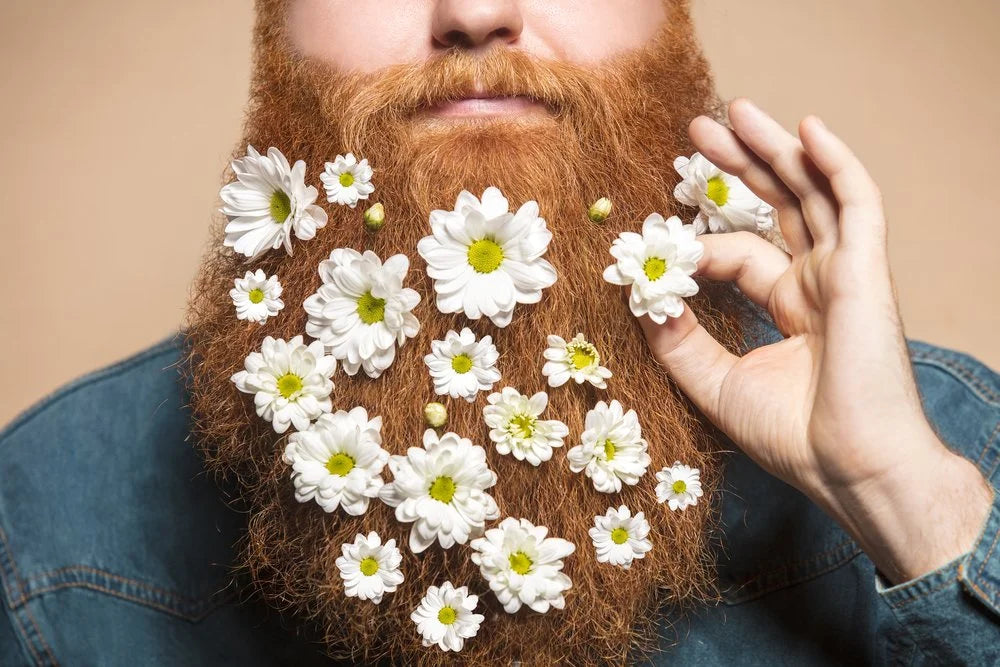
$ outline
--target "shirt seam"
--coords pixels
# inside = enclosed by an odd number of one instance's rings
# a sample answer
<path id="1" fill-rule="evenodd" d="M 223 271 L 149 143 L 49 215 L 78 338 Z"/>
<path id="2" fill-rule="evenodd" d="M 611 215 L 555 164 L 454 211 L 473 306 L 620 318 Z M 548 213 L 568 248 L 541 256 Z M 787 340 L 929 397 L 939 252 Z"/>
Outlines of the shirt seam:
<path id="1" fill-rule="evenodd" d="M 23 596 L 23 584 L 17 570 L 17 566 L 7 540 L 6 533 L 0 525 L 0 576 L 5 580 L 3 588 L 8 608 L 17 625 L 17 629 L 35 660 L 36 664 L 45 664 L 38 651 L 39 647 L 54 665 L 58 665 L 58 661 L 45 638 L 34 616 L 26 605 L 15 604 L 11 593 L 16 589 Z M 32 633 L 28 630 L 21 616 L 22 612 L 32 627 Z"/>
<path id="2" fill-rule="evenodd" d="M 995 407 L 1000 407 L 1000 395 L 990 387 L 981 379 L 975 375 L 971 368 L 953 358 L 944 356 L 943 354 L 925 350 L 916 350 L 911 353 L 911 360 L 916 364 L 937 367 L 947 372 L 971 389 L 985 402 Z"/>

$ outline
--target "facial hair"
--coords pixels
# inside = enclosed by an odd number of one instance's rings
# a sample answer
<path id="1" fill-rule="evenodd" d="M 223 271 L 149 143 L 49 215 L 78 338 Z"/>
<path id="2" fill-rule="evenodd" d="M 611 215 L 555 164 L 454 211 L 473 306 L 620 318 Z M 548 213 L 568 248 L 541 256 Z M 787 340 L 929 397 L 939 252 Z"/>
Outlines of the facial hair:
<path id="1" fill-rule="evenodd" d="M 268 603 L 293 617 L 303 632 L 321 641 L 332 656 L 363 662 L 510 664 L 625 662 L 669 641 L 667 624 L 698 603 L 717 598 L 710 545 L 714 518 L 710 497 L 720 478 L 719 452 L 726 442 L 688 402 L 653 358 L 619 289 L 601 279 L 612 241 L 622 230 L 636 231 L 650 212 L 693 218 L 673 200 L 673 157 L 692 153 L 685 128 L 697 114 L 717 115 L 719 105 L 684 2 L 672 6 L 670 18 L 648 46 L 591 68 L 538 60 L 510 48 L 477 54 L 454 49 L 418 65 L 400 65 L 369 75 L 344 75 L 292 53 L 283 32 L 283 2 L 262 0 L 258 4 L 254 81 L 244 135 L 233 157 L 252 145 L 263 151 L 271 145 L 308 164 L 307 183 L 317 183 L 325 162 L 349 151 L 370 161 L 375 170 L 373 199 L 384 203 L 387 223 L 375 235 L 363 228 L 359 209 L 329 205 L 330 222 L 312 240 L 294 242 L 294 257 L 276 249 L 249 263 L 221 245 L 223 220 L 218 221 L 193 291 L 188 318 L 186 371 L 196 440 L 209 469 L 234 485 L 250 516 L 237 570 Z M 375 500 L 360 518 L 296 502 L 283 451 L 287 441 L 254 413 L 252 397 L 239 393 L 230 378 L 267 335 L 287 339 L 303 333 L 307 316 L 300 304 L 320 286 L 317 265 L 337 247 L 374 251 L 383 259 L 400 252 L 413 259 L 406 285 L 421 293 L 419 334 L 399 349 L 394 364 L 379 378 L 335 375 L 334 410 L 362 406 L 383 418 L 383 447 L 394 455 L 421 444 L 424 403 L 441 399 L 450 413 L 446 428 L 484 447 L 498 481 L 490 490 L 503 517 L 524 518 L 577 545 L 562 571 L 573 581 L 563 611 L 505 613 L 471 560 L 468 544 L 415 554 L 402 547 L 404 583 L 378 605 L 345 596 L 335 559 L 356 534 L 372 531 L 405 546 L 411 525 L 397 522 L 391 508 Z M 535 199 L 554 237 L 545 256 L 559 274 L 538 305 L 518 305 L 506 328 L 436 311 L 433 285 L 415 251 L 418 240 L 429 233 L 430 210 L 451 208 L 463 188 L 479 196 L 487 186 L 498 186 L 514 207 Z M 528 395 L 547 390 L 550 403 L 542 418 L 562 420 L 571 432 L 564 445 L 538 467 L 499 454 L 491 444 L 482 411 L 488 391 L 471 403 L 436 396 L 423 358 L 433 341 L 465 326 L 492 338 L 500 352 L 501 383 Z M 585 415 L 598 401 L 614 399 L 637 412 L 652 462 L 639 483 L 614 494 L 598 493 L 588 477 L 570 472 L 565 452 L 580 441 Z M 479 595 L 484 622 L 458 655 L 423 646 L 411 615 L 429 586 L 448 581 Z M 653 549 L 627 570 L 597 561 L 588 531 L 596 516 L 622 504 L 649 520 Z M 548 388 L 541 371 L 548 333 L 569 339 L 579 331 L 596 346 L 613 375 L 604 391 L 585 383 Z M 467 95 L 478 82 L 495 95 L 522 95 L 542 103 L 549 112 L 529 120 L 442 121 L 423 113 L 429 107 Z M 286 308 L 262 326 L 237 320 L 227 292 L 248 267 L 280 276 Z M 729 287 L 702 281 L 699 295 L 687 301 L 705 327 L 733 352 L 741 347 L 735 294 Z M 654 472 L 679 461 L 701 469 L 704 501 L 679 513 L 656 501 Z M 588 220 L 587 205 L 602 195 L 612 198 L 615 209 L 603 225 Z"/>

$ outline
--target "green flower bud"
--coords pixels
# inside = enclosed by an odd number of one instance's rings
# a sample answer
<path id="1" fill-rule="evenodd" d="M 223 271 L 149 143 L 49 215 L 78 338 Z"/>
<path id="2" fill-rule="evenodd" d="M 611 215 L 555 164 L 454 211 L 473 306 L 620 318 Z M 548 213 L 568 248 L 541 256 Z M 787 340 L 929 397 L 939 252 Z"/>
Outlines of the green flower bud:
<path id="1" fill-rule="evenodd" d="M 373 205 L 364 212 L 364 222 L 366 229 L 373 233 L 381 229 L 385 221 L 385 213 L 383 204 L 379 202 Z"/>
<path id="2" fill-rule="evenodd" d="M 588 211 L 588 216 L 591 221 L 595 223 L 603 223 L 608 217 L 612 209 L 612 201 L 604 196 L 591 205 Z"/>
<path id="3" fill-rule="evenodd" d="M 447 421 L 447 409 L 441 402 L 430 402 L 425 405 L 423 412 L 425 420 L 431 427 L 438 428 L 443 426 Z"/>

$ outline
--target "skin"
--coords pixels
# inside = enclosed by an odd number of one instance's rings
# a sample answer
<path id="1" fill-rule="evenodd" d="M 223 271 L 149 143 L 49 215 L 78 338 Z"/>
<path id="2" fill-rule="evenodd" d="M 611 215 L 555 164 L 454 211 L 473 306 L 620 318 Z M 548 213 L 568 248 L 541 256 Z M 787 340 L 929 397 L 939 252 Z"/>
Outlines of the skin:
<path id="1" fill-rule="evenodd" d="M 699 324 L 690 310 L 660 326 L 643 317 L 642 325 L 653 354 L 700 409 L 765 470 L 802 491 L 838 521 L 892 583 L 906 581 L 946 564 L 971 549 L 990 507 L 993 492 L 974 465 L 949 450 L 936 435 L 922 411 L 907 352 L 888 262 L 885 219 L 878 187 L 848 147 L 812 115 L 800 122 L 797 138 L 745 98 L 730 104 L 731 130 L 706 117 L 697 117 L 688 128 L 694 147 L 722 169 L 741 178 L 761 198 L 776 207 L 789 254 L 748 232 L 701 236 L 706 249 L 697 274 L 716 280 L 734 281 L 746 295 L 771 313 L 785 339 L 737 358 L 722 348 Z M 448 48 L 483 49 L 495 47 L 522 49 L 540 57 L 589 65 L 644 44 L 668 16 L 662 0 L 631 0 L 628 12 L 611 0 L 372 0 L 362 3 L 339 0 L 296 0 L 289 11 L 288 30 L 295 49 L 342 70 L 367 72 L 394 64 L 419 62 Z M 523 98 L 496 98 L 483 92 L 430 111 L 444 120 L 542 113 Z"/>

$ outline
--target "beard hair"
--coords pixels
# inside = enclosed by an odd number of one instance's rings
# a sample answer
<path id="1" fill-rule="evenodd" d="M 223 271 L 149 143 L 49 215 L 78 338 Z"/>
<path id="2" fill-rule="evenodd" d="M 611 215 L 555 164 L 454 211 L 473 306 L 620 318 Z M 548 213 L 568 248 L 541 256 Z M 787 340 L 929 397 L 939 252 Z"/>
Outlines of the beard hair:
<path id="1" fill-rule="evenodd" d="M 684 3 L 673 6 L 672 16 L 648 46 L 590 69 L 535 59 L 514 50 L 494 50 L 478 55 L 453 50 L 419 65 L 395 66 L 371 75 L 341 75 L 290 52 L 282 35 L 282 0 L 260 0 L 256 36 L 256 70 L 243 140 L 233 155 L 276 145 L 292 160 L 305 159 L 308 183 L 317 183 L 324 162 L 348 150 L 373 162 L 377 197 L 386 207 L 386 225 L 375 235 L 363 229 L 360 210 L 337 206 L 314 240 L 296 243 L 294 258 L 271 250 L 251 266 L 280 276 L 287 308 L 262 326 L 237 320 L 227 292 L 249 266 L 221 244 L 223 220 L 218 220 L 190 300 L 184 369 L 190 393 L 194 434 L 209 469 L 233 483 L 250 516 L 237 570 L 270 605 L 292 615 L 305 633 L 323 642 L 329 655 L 360 661 L 504 663 L 619 663 L 662 646 L 665 625 L 696 603 L 717 599 L 710 537 L 715 519 L 710 501 L 677 513 L 656 502 L 654 472 L 678 460 L 701 469 L 707 500 L 720 479 L 720 434 L 698 414 L 654 360 L 618 288 L 602 281 L 611 242 L 623 230 L 635 230 L 651 211 L 691 218 L 673 199 L 673 157 L 691 153 L 686 126 L 696 114 L 718 115 L 719 104 Z M 267 335 L 288 339 L 305 331 L 306 313 L 298 306 L 321 285 L 316 267 L 337 247 L 413 256 L 417 241 L 427 234 L 430 210 L 450 207 L 462 188 L 479 195 L 486 186 L 497 185 L 514 206 L 536 199 L 554 237 L 546 255 L 559 276 L 537 305 L 519 305 L 508 328 L 436 311 L 432 283 L 416 261 L 406 281 L 421 294 L 419 335 L 399 349 L 395 363 L 378 379 L 337 374 L 333 398 L 335 410 L 362 406 L 383 418 L 383 448 L 396 455 L 421 441 L 424 402 L 441 399 L 450 412 L 447 428 L 485 447 L 498 481 L 490 490 L 503 516 L 523 517 L 576 545 L 563 570 L 573 582 L 563 611 L 505 613 L 470 560 L 468 544 L 443 550 L 435 544 L 418 556 L 402 547 L 404 583 L 378 605 L 345 596 L 335 561 L 343 544 L 372 530 L 405 546 L 411 525 L 396 522 L 392 509 L 376 500 L 360 518 L 295 502 L 289 468 L 282 460 L 286 437 L 276 435 L 229 379 Z M 481 414 L 487 391 L 472 403 L 435 396 L 423 358 L 433 340 L 469 325 L 479 337 L 491 334 L 500 352 L 501 383 L 525 394 L 549 390 L 549 406 L 543 418 L 563 420 L 571 432 L 563 447 L 538 468 L 495 452 Z M 653 461 L 639 484 L 610 495 L 597 492 L 588 477 L 570 472 L 564 453 L 580 440 L 585 414 L 599 401 L 613 399 L 636 411 Z M 479 595 L 483 626 L 458 656 L 423 646 L 410 614 L 429 587 L 449 580 Z M 551 114 L 530 121 L 438 123 L 419 114 L 422 107 L 463 96 L 477 80 L 495 93 L 528 96 L 545 104 Z M 550 390 L 540 372 L 547 333 L 570 338 L 578 331 L 598 347 L 614 375 L 605 391 L 573 383 Z M 621 504 L 646 513 L 653 549 L 627 571 L 596 560 L 588 532 L 595 516 Z M 736 294 L 727 286 L 701 281 L 701 293 L 687 301 L 708 331 L 734 352 L 742 346 Z M 602 226 L 587 219 L 586 205 L 603 194 L 612 197 L 616 210 Z"/>

